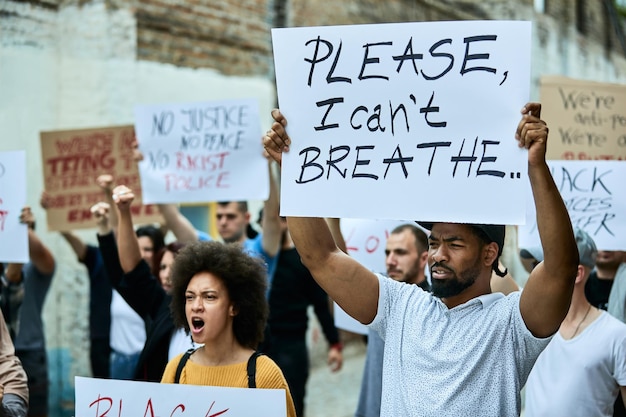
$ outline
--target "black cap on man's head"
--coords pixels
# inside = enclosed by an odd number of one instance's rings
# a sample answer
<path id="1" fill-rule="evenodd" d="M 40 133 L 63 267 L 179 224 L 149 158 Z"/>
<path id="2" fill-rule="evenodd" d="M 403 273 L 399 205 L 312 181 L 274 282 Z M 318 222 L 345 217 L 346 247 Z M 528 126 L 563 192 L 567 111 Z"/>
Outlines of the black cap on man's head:
<path id="1" fill-rule="evenodd" d="M 505 237 L 505 226 L 503 225 L 470 224 L 465 224 L 477 230 L 486 237 L 488 243 L 494 242 L 498 244 L 499 249 L 498 256 L 501 256 L 503 250 Z M 431 231 L 434 223 L 430 222 L 416 222 L 421 226 Z"/>

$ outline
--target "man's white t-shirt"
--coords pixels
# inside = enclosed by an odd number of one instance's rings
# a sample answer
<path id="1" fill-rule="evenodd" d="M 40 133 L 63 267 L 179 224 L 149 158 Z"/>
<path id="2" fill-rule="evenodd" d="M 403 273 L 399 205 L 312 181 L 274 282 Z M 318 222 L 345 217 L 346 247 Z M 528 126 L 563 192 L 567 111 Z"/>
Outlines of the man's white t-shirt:
<path id="1" fill-rule="evenodd" d="M 146 336 L 145 322 L 139 314 L 132 309 L 124 299 L 116 290 L 112 290 L 112 298 L 110 308 L 111 319 L 110 336 L 110 346 L 115 351 L 127 355 L 139 354 L 144 347 Z"/>
<path id="2" fill-rule="evenodd" d="M 530 417 L 544 416 L 548 417 L 561 416 L 575 417 L 604 416 L 609 417 L 613 416 L 613 408 L 620 386 L 626 386 L 626 325 L 609 314 L 603 311 L 599 317 L 574 338 L 566 340 L 558 332 L 539 357 L 528 379 L 526 387 L 525 416 Z"/>
<path id="3" fill-rule="evenodd" d="M 522 319 L 519 307 L 520 293 L 514 292 L 507 296 L 497 293 L 478 297 L 449 310 L 440 299 L 416 286 L 394 281 L 378 274 L 380 291 L 377 316 L 369 326 L 380 334 L 385 341 L 381 416 L 391 417 L 402 416 L 438 417 L 447 416 L 491 416 L 495 417 L 519 415 L 521 408 L 520 392 L 537 357 L 549 342 L 550 338 L 540 339 L 533 336 Z"/>

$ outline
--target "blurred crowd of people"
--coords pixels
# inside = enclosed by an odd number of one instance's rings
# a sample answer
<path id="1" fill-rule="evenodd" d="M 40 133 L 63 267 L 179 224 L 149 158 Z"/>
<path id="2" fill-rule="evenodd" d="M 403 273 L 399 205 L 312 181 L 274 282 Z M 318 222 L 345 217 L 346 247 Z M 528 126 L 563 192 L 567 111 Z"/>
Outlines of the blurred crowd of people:
<path id="1" fill-rule="evenodd" d="M 522 249 L 519 255 L 531 276 L 521 289 L 501 261 L 505 226 L 438 223 L 404 224 L 392 230 L 386 242 L 385 271 L 370 271 L 348 256 L 338 219 L 286 218 L 279 216 L 278 163 L 291 142 L 283 115 L 273 111 L 274 123 L 263 139 L 267 155 L 270 192 L 254 229 L 247 201 L 218 202 L 214 214 L 220 241 L 197 229 L 175 204 L 158 204 L 163 224 L 135 225 L 131 208 L 136 192 L 106 173 L 94 179 L 102 191 L 102 201 L 92 206 L 97 245 L 85 242 L 70 230 L 61 233 L 89 275 L 90 299 L 85 319 L 90 321 L 90 377 L 245 388 L 283 389 L 288 417 L 303 417 L 310 363 L 307 333 L 312 308 L 328 343 L 328 364 L 333 373 L 342 369 L 342 342 L 333 320 L 329 296 L 350 315 L 368 326 L 366 358 L 356 417 L 415 415 L 520 415 L 522 387 L 526 386 L 525 416 L 623 416 L 626 380 L 626 259 L 623 251 L 598 251 L 591 236 L 573 226 L 544 161 L 548 130 L 540 116 L 540 104 L 526 105 L 515 137 L 529 153 L 529 174 L 537 209 L 542 247 Z M 0 416 L 47 416 L 49 383 L 42 309 L 57 266 L 54 256 L 38 236 L 33 212 L 26 206 L 19 220 L 28 226 L 29 262 L 0 264 L 2 280 L 0 335 Z M 49 196 L 44 190 L 39 201 L 45 210 L 50 206 Z"/>

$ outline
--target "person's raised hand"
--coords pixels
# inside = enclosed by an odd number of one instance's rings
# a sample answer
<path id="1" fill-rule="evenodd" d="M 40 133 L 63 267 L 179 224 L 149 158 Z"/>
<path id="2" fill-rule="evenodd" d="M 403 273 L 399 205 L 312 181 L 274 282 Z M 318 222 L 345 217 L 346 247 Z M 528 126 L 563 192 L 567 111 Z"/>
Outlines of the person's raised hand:
<path id="1" fill-rule="evenodd" d="M 270 129 L 263 137 L 263 145 L 265 150 L 271 158 L 280 164 L 282 160 L 282 153 L 288 151 L 291 141 L 285 129 L 287 121 L 280 111 L 281 110 L 275 109 L 271 113 L 274 120 L 275 120 Z"/>
<path id="2" fill-rule="evenodd" d="M 52 198 L 46 191 L 42 191 L 40 199 L 40 203 L 41 207 L 45 210 L 49 209 L 52 205 Z"/>
<path id="3" fill-rule="evenodd" d="M 102 174 L 97 177 L 96 180 L 97 185 L 106 193 L 111 193 L 113 186 L 113 176 L 109 174 Z"/>
<path id="4" fill-rule="evenodd" d="M 108 228 L 109 213 L 110 207 L 109 203 L 103 202 L 98 202 L 91 207 L 90 210 L 93 215 L 96 222 L 96 226 L 102 229 Z"/>
<path id="5" fill-rule="evenodd" d="M 29 229 L 34 230 L 35 226 L 35 218 L 30 207 L 29 206 L 25 206 L 21 211 L 19 218 L 20 223 L 25 224 L 27 225 Z"/>
<path id="6" fill-rule="evenodd" d="M 119 185 L 114 188 L 112 195 L 114 201 L 119 209 L 121 210 L 129 207 L 135 197 L 131 189 L 124 185 Z"/>
<path id="7" fill-rule="evenodd" d="M 545 159 L 548 134 L 549 130 L 545 122 L 541 118 L 541 103 L 527 103 L 521 111 L 522 118 L 518 125 L 515 137 L 518 141 L 518 146 L 528 149 L 528 159 L 529 165 L 545 164 Z"/>

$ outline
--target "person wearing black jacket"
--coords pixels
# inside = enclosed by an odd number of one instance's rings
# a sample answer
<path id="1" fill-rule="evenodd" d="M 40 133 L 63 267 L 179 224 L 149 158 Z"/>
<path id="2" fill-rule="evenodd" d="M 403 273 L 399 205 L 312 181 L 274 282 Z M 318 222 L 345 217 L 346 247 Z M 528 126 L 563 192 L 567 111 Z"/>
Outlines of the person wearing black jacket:
<path id="1" fill-rule="evenodd" d="M 266 349 L 266 354 L 279 365 L 288 383 L 294 401 L 297 417 L 304 417 L 304 401 L 309 371 L 309 354 L 306 342 L 306 334 L 309 320 L 307 307 L 312 306 L 329 346 L 327 361 L 332 372 L 340 370 L 343 362 L 341 342 L 330 311 L 328 296 L 315 281 L 307 268 L 303 265 L 290 237 L 285 219 L 281 218 L 282 244 L 277 266 L 269 293 L 269 311 L 268 326 L 270 339 Z"/>
<path id="2" fill-rule="evenodd" d="M 126 186 L 119 186 L 114 189 L 114 198 L 119 210 L 119 222 L 117 240 L 112 230 L 100 229 L 98 235 L 98 240 L 107 271 L 114 287 L 131 307 L 143 318 L 146 325 L 146 342 L 138 360 L 133 380 L 159 382 L 171 354 L 181 353 L 193 346 L 191 339 L 176 331 L 170 311 L 171 297 L 164 288 L 169 275 L 169 267 L 176 253 L 183 245 L 177 244 L 170 244 L 165 247 L 162 256 L 157 255 L 156 260 L 160 260 L 161 268 L 159 280 L 152 275 L 150 266 L 142 259 L 134 233 L 130 208 L 130 204 L 134 197 L 133 193 Z M 103 212 L 93 213 L 97 216 L 107 215 Z"/>

